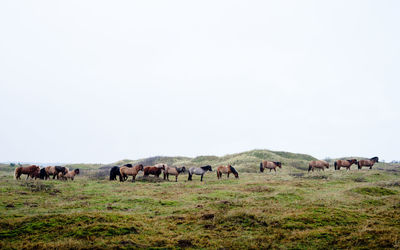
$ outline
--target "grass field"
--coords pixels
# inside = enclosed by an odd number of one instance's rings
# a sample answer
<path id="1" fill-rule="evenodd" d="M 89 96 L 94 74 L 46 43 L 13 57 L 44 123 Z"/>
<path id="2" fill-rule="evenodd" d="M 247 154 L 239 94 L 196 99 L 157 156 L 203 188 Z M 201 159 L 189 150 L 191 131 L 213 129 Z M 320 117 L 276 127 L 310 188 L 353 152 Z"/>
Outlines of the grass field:
<path id="1" fill-rule="evenodd" d="M 187 175 L 180 176 L 179 182 L 150 182 L 142 181 L 122 183 L 98 180 L 81 175 L 74 182 L 50 181 L 17 181 L 12 178 L 12 173 L 1 172 L 0 183 L 0 248 L 150 248 L 304 248 L 400 248 L 400 173 L 396 171 L 376 170 L 328 171 L 309 174 L 304 171 L 293 171 L 289 169 L 281 169 L 276 173 L 241 173 L 240 178 L 217 180 L 215 172 L 207 174 L 202 184 L 197 175 L 191 183 L 187 181 Z"/>

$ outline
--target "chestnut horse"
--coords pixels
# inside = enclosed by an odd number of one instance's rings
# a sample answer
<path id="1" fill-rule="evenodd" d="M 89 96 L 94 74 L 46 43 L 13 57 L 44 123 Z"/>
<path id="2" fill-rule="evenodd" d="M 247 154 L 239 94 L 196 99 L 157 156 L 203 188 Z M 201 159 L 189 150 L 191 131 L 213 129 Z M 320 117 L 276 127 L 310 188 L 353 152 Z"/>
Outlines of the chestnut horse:
<path id="1" fill-rule="evenodd" d="M 14 172 L 15 179 L 20 179 L 20 177 L 22 174 L 26 174 L 27 176 L 26 180 L 27 179 L 30 177 L 33 178 L 38 174 L 40 173 L 40 167 L 35 165 L 32 165 L 27 167 L 23 167 L 21 166 L 16 168 Z"/>
<path id="2" fill-rule="evenodd" d="M 124 181 L 128 179 L 128 176 L 132 175 L 132 182 L 134 182 L 137 174 L 138 174 L 139 171 L 143 171 L 143 166 L 144 165 L 140 164 L 133 167 L 129 167 L 125 166 L 120 167 L 120 173 L 122 177 L 120 180 L 120 181 Z"/>
<path id="3" fill-rule="evenodd" d="M 179 167 L 181 168 L 176 167 L 172 167 L 167 165 L 168 166 L 165 166 L 164 174 L 163 175 L 165 181 L 167 179 L 169 182 L 169 176 L 170 174 L 175 176 L 176 177 L 176 181 L 177 183 L 178 176 L 180 173 L 184 173 L 186 170 L 185 166 Z"/>
<path id="4" fill-rule="evenodd" d="M 219 166 L 217 169 L 217 177 L 218 179 L 222 178 L 222 174 L 227 174 L 227 178 L 229 178 L 230 173 L 233 173 L 235 177 L 235 178 L 239 178 L 238 172 L 237 172 L 235 168 L 234 168 L 230 165 L 226 166 Z"/>
<path id="5" fill-rule="evenodd" d="M 347 171 L 350 170 L 351 165 L 353 164 L 357 164 L 357 160 L 355 159 L 352 159 L 348 160 L 338 160 L 334 162 L 334 166 L 335 170 L 340 170 L 341 167 L 343 167 L 347 169 Z"/>
<path id="6" fill-rule="evenodd" d="M 281 163 L 281 162 L 265 161 L 264 161 L 260 163 L 260 172 L 264 172 L 264 168 L 265 170 L 266 168 L 270 170 L 271 173 L 272 169 L 276 172 L 276 167 L 282 168 Z"/>
<path id="7" fill-rule="evenodd" d="M 61 172 L 64 176 L 68 171 L 68 169 L 64 167 L 58 166 L 49 166 L 45 168 L 46 170 L 47 176 L 53 175 L 53 178 L 54 180 L 56 176 L 58 180 L 58 174 Z"/>
<path id="8" fill-rule="evenodd" d="M 368 160 L 359 160 L 358 163 L 358 169 L 361 169 L 363 167 L 370 167 L 368 168 L 372 169 L 372 166 L 379 161 L 379 158 L 378 157 L 374 157 Z"/>
<path id="9" fill-rule="evenodd" d="M 144 176 L 155 175 L 153 176 L 159 177 L 159 176 L 162 172 L 162 170 L 165 170 L 165 165 L 161 165 L 160 167 L 154 166 L 148 166 L 144 167 Z"/>
<path id="10" fill-rule="evenodd" d="M 312 161 L 309 163 L 309 167 L 308 172 L 310 172 L 312 170 L 313 173 L 315 168 L 320 169 L 322 169 L 324 172 L 324 168 L 329 168 L 329 163 L 325 161 L 321 160 L 316 160 L 318 161 Z"/>

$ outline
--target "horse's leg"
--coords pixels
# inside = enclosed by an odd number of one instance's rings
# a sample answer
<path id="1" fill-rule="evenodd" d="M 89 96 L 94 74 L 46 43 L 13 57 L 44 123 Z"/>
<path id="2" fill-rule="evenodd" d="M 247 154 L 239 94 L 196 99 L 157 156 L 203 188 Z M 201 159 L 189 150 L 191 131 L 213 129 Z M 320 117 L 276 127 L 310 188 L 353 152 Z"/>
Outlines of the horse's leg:
<path id="1" fill-rule="evenodd" d="M 274 168 L 275 174 L 276 172 L 276 168 Z"/>
<path id="2" fill-rule="evenodd" d="M 201 182 L 203 179 L 203 175 L 205 174 L 202 174 L 201 177 Z"/>
<path id="3" fill-rule="evenodd" d="M 229 173 L 230 175 L 229 171 L 227 174 L 227 178 L 229 178 Z"/>
<path id="4" fill-rule="evenodd" d="M 174 176 L 176 177 L 176 181 L 177 183 L 178 176 L 179 175 Z"/>
<path id="5" fill-rule="evenodd" d="M 188 177 L 188 181 L 192 181 L 192 176 L 189 172 Z"/>
<path id="6" fill-rule="evenodd" d="M 135 182 L 135 175 L 132 175 L 132 182 Z"/>

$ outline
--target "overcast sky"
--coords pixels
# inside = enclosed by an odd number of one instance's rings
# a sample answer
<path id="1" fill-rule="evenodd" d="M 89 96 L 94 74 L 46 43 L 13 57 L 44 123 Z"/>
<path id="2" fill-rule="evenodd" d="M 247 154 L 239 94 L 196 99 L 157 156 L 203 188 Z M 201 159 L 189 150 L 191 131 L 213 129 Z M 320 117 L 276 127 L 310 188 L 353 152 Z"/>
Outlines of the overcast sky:
<path id="1" fill-rule="evenodd" d="M 221 155 L 255 149 L 270 149 L 310 154 L 318 158 L 350 156 L 379 157 L 386 160 L 399 160 L 400 95 L 400 1 L 394 1 L 120 1 L 29 1 L 1 0 L 0 6 L 0 161 L 65 162 L 113 162 L 124 158 L 133 159 L 158 155 L 173 156 Z"/>

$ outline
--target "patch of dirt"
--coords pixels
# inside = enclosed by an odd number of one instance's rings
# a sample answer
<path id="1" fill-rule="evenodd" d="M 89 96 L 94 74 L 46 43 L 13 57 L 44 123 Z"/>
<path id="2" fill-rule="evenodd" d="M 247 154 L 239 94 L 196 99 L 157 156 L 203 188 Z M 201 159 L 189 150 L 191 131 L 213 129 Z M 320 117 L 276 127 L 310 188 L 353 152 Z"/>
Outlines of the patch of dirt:
<path id="1" fill-rule="evenodd" d="M 208 214 L 204 214 L 200 217 L 204 220 L 211 220 L 216 216 L 214 214 L 210 213 Z"/>

